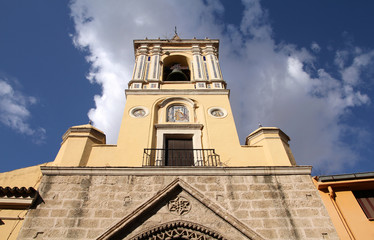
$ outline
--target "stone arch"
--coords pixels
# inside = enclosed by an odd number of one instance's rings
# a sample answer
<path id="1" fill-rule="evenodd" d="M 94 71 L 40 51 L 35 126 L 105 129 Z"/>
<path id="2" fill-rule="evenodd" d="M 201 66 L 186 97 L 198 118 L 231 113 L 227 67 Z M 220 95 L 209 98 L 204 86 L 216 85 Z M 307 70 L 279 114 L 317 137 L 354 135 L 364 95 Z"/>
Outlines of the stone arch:
<path id="1" fill-rule="evenodd" d="M 163 75 L 162 80 L 165 81 L 191 81 L 191 74 L 189 61 L 188 57 L 187 57 L 183 55 L 170 55 L 163 59 Z M 178 72 L 177 77 L 173 78 L 170 78 L 170 74 L 174 71 L 173 70 Z"/>
<path id="2" fill-rule="evenodd" d="M 165 99 L 163 99 L 163 100 L 159 102 L 158 106 L 162 108 L 164 107 L 171 102 L 185 102 L 185 103 L 190 105 L 191 107 L 195 107 L 196 104 L 194 100 L 189 98 L 181 97 L 169 97 Z"/>
<path id="3" fill-rule="evenodd" d="M 161 240 L 168 239 L 166 240 L 187 239 L 202 239 L 200 240 L 211 239 L 224 240 L 228 238 L 226 238 L 216 231 L 210 229 L 206 227 L 192 222 L 184 221 L 178 220 L 180 221 L 174 221 L 162 224 L 158 226 L 148 229 L 132 238 L 130 240 L 142 240 L 148 239 Z"/>

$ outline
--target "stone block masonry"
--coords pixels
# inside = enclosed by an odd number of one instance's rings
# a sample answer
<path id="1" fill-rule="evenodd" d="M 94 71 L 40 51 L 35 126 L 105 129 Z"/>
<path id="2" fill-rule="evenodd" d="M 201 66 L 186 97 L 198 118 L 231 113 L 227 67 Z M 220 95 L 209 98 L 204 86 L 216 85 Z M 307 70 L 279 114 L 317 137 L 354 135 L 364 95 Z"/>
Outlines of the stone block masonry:
<path id="1" fill-rule="evenodd" d="M 149 169 L 119 168 L 60 168 L 46 167 L 42 169 L 44 175 L 39 190 L 43 202 L 29 212 L 25 220 L 18 239 L 96 239 L 117 223 L 137 211 L 147 211 L 135 218 L 139 223 L 135 222 L 131 230 L 122 229 L 124 239 L 129 239 L 153 227 L 161 225 L 168 221 L 187 221 L 196 223 L 219 233 L 227 239 L 251 239 L 238 229 L 234 231 L 233 219 L 257 234 L 257 239 L 338 239 L 336 232 L 309 175 L 297 167 L 284 167 L 265 169 L 262 174 L 258 168 L 218 169 L 186 168 L 183 172 L 180 168 L 176 173 L 169 169 L 155 168 L 152 175 Z M 182 188 L 170 195 L 159 195 L 171 183 L 179 178 L 190 190 Z M 183 201 L 190 207 L 179 215 L 171 211 L 169 202 L 171 198 Z M 147 208 L 146 202 L 150 199 L 155 202 L 152 208 Z"/>

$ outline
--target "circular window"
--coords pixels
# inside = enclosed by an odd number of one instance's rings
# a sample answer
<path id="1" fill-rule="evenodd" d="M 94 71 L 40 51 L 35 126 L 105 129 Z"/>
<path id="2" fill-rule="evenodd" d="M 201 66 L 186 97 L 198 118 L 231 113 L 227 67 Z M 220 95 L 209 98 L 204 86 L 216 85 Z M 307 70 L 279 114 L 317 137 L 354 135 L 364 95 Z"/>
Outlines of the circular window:
<path id="1" fill-rule="evenodd" d="M 223 118 L 227 116 L 227 111 L 225 109 L 217 107 L 213 107 L 209 109 L 208 108 L 208 113 L 212 116 L 216 118 Z"/>
<path id="2" fill-rule="evenodd" d="M 137 118 L 141 118 L 147 116 L 149 112 L 147 108 L 143 107 L 138 106 L 140 107 L 135 107 L 130 110 L 130 116 Z"/>

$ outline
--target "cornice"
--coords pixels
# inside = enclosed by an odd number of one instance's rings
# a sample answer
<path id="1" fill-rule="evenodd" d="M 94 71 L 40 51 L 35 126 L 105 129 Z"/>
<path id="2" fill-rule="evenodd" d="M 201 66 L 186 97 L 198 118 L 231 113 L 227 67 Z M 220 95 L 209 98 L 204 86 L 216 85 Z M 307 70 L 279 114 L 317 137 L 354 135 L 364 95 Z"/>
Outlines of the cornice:
<path id="1" fill-rule="evenodd" d="M 201 130 L 203 128 L 203 124 L 198 124 L 174 123 L 170 123 L 168 124 L 156 124 L 154 125 L 156 129 L 160 129 L 162 128 L 167 129 L 174 128 L 191 129 L 197 129 Z"/>
<path id="2" fill-rule="evenodd" d="M 41 170 L 43 174 L 48 176 L 67 175 L 86 175 L 99 176 L 103 175 L 114 176 L 127 176 L 131 175 L 142 176 L 155 176 L 153 175 L 162 176 L 260 176 L 283 175 L 310 175 L 312 167 L 310 166 L 280 166 L 258 167 L 69 167 L 47 166 L 41 166 Z"/>
<path id="3" fill-rule="evenodd" d="M 249 142 L 260 135 L 271 134 L 278 134 L 279 136 L 283 141 L 284 142 L 288 144 L 288 143 L 290 140 L 289 136 L 282 131 L 281 129 L 274 127 L 260 127 L 251 133 L 246 137 L 246 141 L 245 143 L 247 146 Z M 264 139 L 276 139 L 279 137 L 264 137 L 264 138 L 252 144 L 254 144 Z"/>
<path id="4" fill-rule="evenodd" d="M 145 45 L 149 46 L 160 45 L 161 49 L 167 47 L 165 48 L 174 47 L 186 47 L 191 48 L 195 45 L 197 45 L 200 47 L 204 47 L 207 45 L 213 46 L 216 50 L 217 54 L 219 51 L 219 40 L 217 39 L 208 39 L 210 38 L 202 39 L 181 39 L 177 40 L 169 39 L 147 39 L 147 38 L 143 40 L 133 40 L 134 50 L 136 55 L 136 53 L 138 48 Z"/>
<path id="5" fill-rule="evenodd" d="M 106 141 L 106 137 L 104 133 L 100 130 L 88 124 L 84 125 L 71 127 L 66 131 L 62 137 L 63 140 L 61 144 L 62 144 L 69 138 L 76 137 L 78 138 L 87 137 L 93 140 L 101 143 L 105 143 Z M 81 135 L 83 133 L 86 135 Z"/>
<path id="6" fill-rule="evenodd" d="M 316 182 L 317 189 L 320 190 L 326 190 L 329 188 L 327 187 L 331 187 L 335 190 L 339 190 L 341 189 L 348 190 L 346 189 L 353 190 L 362 190 L 362 188 L 367 189 L 371 188 L 374 184 L 374 177 L 370 179 L 348 180 L 339 181 L 331 182 Z"/>
<path id="7" fill-rule="evenodd" d="M 183 39 L 176 41 L 177 40 L 163 39 L 147 39 L 143 40 L 133 40 L 135 50 L 138 46 L 145 45 L 145 44 L 150 45 L 155 45 L 168 46 L 172 46 L 191 45 L 189 46 L 196 45 L 205 45 L 207 44 L 215 46 L 213 47 L 218 47 L 219 43 L 219 39 Z"/>
<path id="8" fill-rule="evenodd" d="M 230 90 L 226 89 L 157 89 L 153 90 L 149 89 L 144 90 L 144 89 L 140 90 L 126 89 L 125 92 L 126 96 L 129 95 L 228 95 L 230 94 Z"/>

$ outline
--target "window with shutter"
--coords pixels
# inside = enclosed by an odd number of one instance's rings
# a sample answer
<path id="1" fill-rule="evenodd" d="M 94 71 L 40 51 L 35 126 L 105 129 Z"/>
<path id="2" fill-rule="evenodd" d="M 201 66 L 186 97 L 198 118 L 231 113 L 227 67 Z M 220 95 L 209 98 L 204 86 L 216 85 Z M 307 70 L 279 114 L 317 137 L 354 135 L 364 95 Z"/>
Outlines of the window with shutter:
<path id="1" fill-rule="evenodd" d="M 362 191 L 354 191 L 353 193 L 362 209 L 369 220 L 374 220 L 374 190 L 364 190 Z"/>

